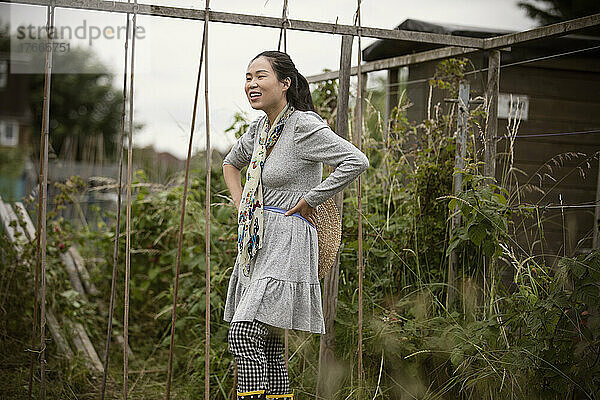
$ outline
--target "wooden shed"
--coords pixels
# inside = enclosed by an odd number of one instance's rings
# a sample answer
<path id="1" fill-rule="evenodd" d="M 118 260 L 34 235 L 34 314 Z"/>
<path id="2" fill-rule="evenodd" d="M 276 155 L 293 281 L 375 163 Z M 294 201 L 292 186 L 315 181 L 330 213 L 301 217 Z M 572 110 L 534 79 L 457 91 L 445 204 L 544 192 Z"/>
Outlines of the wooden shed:
<path id="1" fill-rule="evenodd" d="M 501 179 L 508 149 L 507 128 L 510 104 L 520 107 L 522 117 L 514 143 L 513 175 L 520 186 L 527 185 L 531 190 L 524 190 L 520 202 L 538 205 L 543 227 L 543 236 L 534 218 L 528 219 L 517 231 L 519 245 L 529 253 L 544 254 L 547 262 L 554 263 L 558 256 L 587 252 L 598 245 L 598 214 L 596 209 L 599 197 L 599 161 L 597 153 L 600 149 L 600 38 L 579 34 L 528 42 L 501 51 L 501 60 L 496 178 Z M 413 105 L 408 112 L 408 119 L 418 121 L 426 118 L 429 93 L 428 79 L 434 75 L 438 60 L 387 70 L 387 116 L 398 101 L 398 92 L 405 88 L 408 99 Z M 487 38 L 509 33 L 503 30 L 428 23 L 424 21 L 409 19 L 399 25 L 397 29 L 482 38 Z M 393 40 L 378 40 L 363 50 L 363 61 L 371 62 L 433 49 L 441 46 Z M 467 75 L 471 89 L 471 98 L 485 95 L 487 56 L 487 52 L 477 52 L 466 55 L 472 62 L 470 69 L 478 72 Z M 432 103 L 444 104 L 445 92 L 435 89 L 432 93 Z M 561 203 L 569 208 L 558 208 Z"/>

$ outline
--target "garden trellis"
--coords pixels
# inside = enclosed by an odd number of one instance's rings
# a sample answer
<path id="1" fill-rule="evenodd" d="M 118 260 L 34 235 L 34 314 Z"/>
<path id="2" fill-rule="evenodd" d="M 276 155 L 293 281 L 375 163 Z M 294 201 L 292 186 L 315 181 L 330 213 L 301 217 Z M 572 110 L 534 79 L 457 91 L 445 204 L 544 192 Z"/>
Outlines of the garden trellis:
<path id="1" fill-rule="evenodd" d="M 135 29 L 137 15 L 187 19 L 205 21 L 189 144 L 181 212 L 176 271 L 175 275 L 168 377 L 166 398 L 169 398 L 178 285 L 181 257 L 181 245 L 192 139 L 194 129 L 202 64 L 204 63 L 205 84 L 206 162 L 206 289 L 205 398 L 209 399 L 209 391 L 210 301 L 210 171 L 211 167 L 208 92 L 208 22 L 216 22 L 281 29 L 284 50 L 286 50 L 286 29 L 343 36 L 340 66 L 340 72 L 330 72 L 313 77 L 312 82 L 329 79 L 340 79 L 340 104 L 344 104 L 342 117 L 338 113 L 338 133 L 344 133 L 348 126 L 343 127 L 347 110 L 350 74 L 358 74 L 356 118 L 357 146 L 361 143 L 363 89 L 368 72 L 440 59 L 482 51 L 489 52 L 487 96 L 488 121 L 485 139 L 485 176 L 493 176 L 496 156 L 498 84 L 500 69 L 500 50 L 524 42 L 565 34 L 600 25 L 600 14 L 594 15 L 522 32 L 484 39 L 408 31 L 362 27 L 360 21 L 360 0 L 356 12 L 357 22 L 354 26 L 288 19 L 287 0 L 284 0 L 282 18 L 278 18 L 211 11 L 207 0 L 205 10 L 145 4 L 89 0 L 22 0 L 10 2 L 16 4 L 48 6 L 47 27 L 53 27 L 55 8 L 64 8 L 127 14 L 133 14 L 132 24 Z M 36 269 L 36 314 L 38 301 L 40 309 L 40 325 L 33 328 L 40 333 L 40 361 L 41 395 L 44 399 L 45 368 L 46 278 L 46 223 L 49 121 L 52 68 L 52 38 L 48 37 L 49 44 L 46 56 L 39 178 L 38 229 L 38 265 Z M 361 64 L 360 45 L 361 37 L 393 39 L 448 46 L 443 48 L 366 64 Z M 127 332 L 130 253 L 131 177 L 135 35 L 133 35 L 132 44 L 129 93 L 129 128 L 128 137 L 126 261 L 124 335 L 124 398 L 127 398 Z M 358 187 L 359 303 L 358 377 L 360 382 L 362 372 L 362 240 L 361 181 L 359 176 Z M 119 223 L 117 223 L 113 264 L 113 277 L 109 314 L 112 318 L 118 250 Z M 351 39 L 358 36 L 358 66 L 350 69 Z M 325 281 L 325 286 L 334 289 L 324 291 L 324 303 L 328 303 L 328 296 L 334 296 L 337 286 L 330 280 L 338 278 L 333 272 Z M 112 319 L 109 317 L 102 393 L 105 387 Z M 127 65 L 125 61 L 124 95 L 121 140 L 124 136 Z M 332 313 L 326 313 L 326 326 L 332 326 L 331 318 L 335 316 L 335 308 Z M 121 172 L 119 172 L 119 199 L 117 221 L 120 217 Z M 323 339 L 325 343 L 331 343 L 332 333 L 329 328 Z M 329 349 L 322 345 L 320 361 Z M 126 61 L 128 42 L 126 38 L 125 45 Z M 121 146 L 120 170 L 122 166 L 122 146 Z"/>

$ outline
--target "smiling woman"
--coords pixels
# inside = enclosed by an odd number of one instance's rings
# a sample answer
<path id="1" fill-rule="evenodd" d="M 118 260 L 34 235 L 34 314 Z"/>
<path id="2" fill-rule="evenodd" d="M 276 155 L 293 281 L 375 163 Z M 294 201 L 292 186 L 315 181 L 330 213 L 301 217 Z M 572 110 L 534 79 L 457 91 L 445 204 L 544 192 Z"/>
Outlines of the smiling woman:
<path id="1" fill-rule="evenodd" d="M 290 77 L 286 77 L 283 82 L 279 81 L 268 60 L 264 57 L 260 57 L 251 63 L 246 74 L 245 92 L 251 105 L 254 109 L 260 109 L 266 112 L 270 123 L 272 124 L 277 115 L 286 105 L 286 93 L 289 88 L 291 81 Z"/>
<path id="2" fill-rule="evenodd" d="M 264 52 L 255 57 L 248 67 L 246 78 L 245 91 L 251 106 L 255 109 L 263 110 L 267 115 L 271 125 L 278 114 L 285 106 L 288 101 L 297 109 L 304 111 L 314 111 L 308 83 L 304 77 L 299 74 L 292 62 L 286 64 L 285 60 L 273 60 L 267 57 L 270 52 Z M 274 61 L 276 66 L 271 66 Z"/>
<path id="3" fill-rule="evenodd" d="M 318 333 L 325 333 L 318 270 L 318 235 L 315 227 L 317 207 L 349 184 L 368 168 L 369 162 L 365 155 L 353 145 L 333 132 L 314 109 L 308 83 L 298 71 L 287 54 L 275 50 L 258 54 L 249 64 L 246 75 L 245 92 L 252 107 L 266 113 L 251 124 L 248 130 L 237 142 L 223 161 L 224 177 L 238 212 L 238 255 L 230 280 L 223 319 L 232 324 L 228 337 L 230 351 L 234 354 L 238 367 L 238 399 L 291 398 L 288 374 L 283 357 L 282 329 L 294 329 Z M 322 182 L 323 162 L 336 169 Z M 246 184 L 242 191 L 240 170 L 248 165 Z"/>

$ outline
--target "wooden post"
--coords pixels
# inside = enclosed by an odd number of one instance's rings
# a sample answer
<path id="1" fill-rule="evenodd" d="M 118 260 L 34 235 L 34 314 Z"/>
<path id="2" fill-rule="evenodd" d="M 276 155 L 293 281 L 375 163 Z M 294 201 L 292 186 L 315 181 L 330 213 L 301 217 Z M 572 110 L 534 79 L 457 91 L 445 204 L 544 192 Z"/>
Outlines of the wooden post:
<path id="1" fill-rule="evenodd" d="M 355 107 L 355 111 L 353 121 L 353 126 L 351 138 L 354 145 L 359 146 L 358 140 L 359 134 L 359 123 L 362 127 L 362 114 L 358 114 L 358 109 L 359 111 L 358 104 L 359 101 L 357 97 L 357 103 Z M 368 80 L 368 74 L 360 72 L 358 82 L 360 86 L 360 90 L 362 94 L 360 104 L 360 110 L 364 110 L 365 103 L 364 94 L 366 92 L 366 88 Z"/>
<path id="2" fill-rule="evenodd" d="M 455 168 L 460 169 L 464 169 L 465 165 L 466 152 L 469 111 L 470 89 L 469 81 L 460 81 L 458 103 L 458 113 L 456 142 L 455 159 Z M 446 303 L 446 308 L 449 309 L 455 301 L 456 293 L 457 257 L 456 252 L 454 249 L 450 254 L 449 258 L 448 277 L 448 285 Z M 455 196 L 461 192 L 462 188 L 462 173 L 455 173 L 453 177 L 453 192 Z M 450 238 L 452 238 L 454 230 L 461 224 L 461 215 L 454 209 L 451 224 Z"/>
<path id="3" fill-rule="evenodd" d="M 488 80 L 486 96 L 487 100 L 487 121 L 485 135 L 484 175 L 489 178 L 486 182 L 493 183 L 496 173 L 496 152 L 498 119 L 498 105 L 499 85 L 500 63 L 501 59 L 500 50 L 493 50 L 489 52 L 488 61 Z M 483 262 L 484 269 L 483 274 L 483 286 L 484 302 L 486 301 L 488 290 L 488 276 L 492 276 L 491 265 L 491 261 L 488 257 L 484 257 Z M 490 305 L 492 301 L 490 298 Z"/>
<path id="4" fill-rule="evenodd" d="M 283 6 L 282 17 L 282 26 L 280 30 L 279 40 L 278 45 L 278 51 L 281 51 L 281 47 L 282 41 L 283 39 L 283 52 L 287 52 L 287 40 L 286 25 L 288 24 L 287 19 L 288 11 L 288 0 L 284 0 Z M 286 333 L 287 335 L 287 330 Z"/>
<path id="5" fill-rule="evenodd" d="M 399 73 L 400 69 L 396 67 L 387 70 L 387 77 L 385 91 L 384 125 L 383 134 L 383 143 L 386 155 L 387 155 L 390 141 L 390 133 L 392 129 L 392 116 L 393 110 L 398 106 L 398 93 Z M 387 165 L 387 161 L 383 165 L 385 178 L 383 181 L 383 198 L 387 198 L 388 194 L 388 179 L 389 175 Z"/>
<path id="6" fill-rule="evenodd" d="M 492 50 L 489 54 L 488 77 L 487 94 L 486 92 L 487 102 L 487 110 L 488 114 L 487 121 L 487 125 L 485 135 L 485 176 L 495 178 L 496 160 L 496 155 L 498 107 L 499 80 L 500 66 L 500 50 Z"/>
<path id="7" fill-rule="evenodd" d="M 383 142 L 387 145 L 389 136 L 391 120 L 391 116 L 394 109 L 398 103 L 398 99 L 399 67 L 387 69 L 387 76 L 385 92 L 386 93 L 385 100 L 384 121 L 385 121 Z"/>
<path id="8" fill-rule="evenodd" d="M 319 366 L 317 392 L 317 398 L 330 398 L 332 388 L 327 379 L 331 367 L 335 361 L 335 320 L 337 309 L 337 304 L 340 255 L 338 251 L 334 265 L 327 276 L 323 280 L 323 309 L 326 333 L 320 337 Z M 336 121 L 336 133 L 344 139 L 348 138 L 348 109 L 352 47 L 353 36 L 342 36 L 340 60 L 340 76 L 338 88 L 337 116 Z M 341 217 L 343 210 L 343 189 L 333 197 Z"/>

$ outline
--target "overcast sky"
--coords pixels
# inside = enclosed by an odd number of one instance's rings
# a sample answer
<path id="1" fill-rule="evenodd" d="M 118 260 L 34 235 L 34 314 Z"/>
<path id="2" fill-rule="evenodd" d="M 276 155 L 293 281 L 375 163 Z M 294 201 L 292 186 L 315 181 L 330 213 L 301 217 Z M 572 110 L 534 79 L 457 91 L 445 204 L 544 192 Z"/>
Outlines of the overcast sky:
<path id="1" fill-rule="evenodd" d="M 139 146 L 152 145 L 159 151 L 168 151 L 181 158 L 185 157 L 190 129 L 203 23 L 179 19 L 138 16 L 138 25 L 144 26 L 145 38 L 136 41 L 134 97 L 134 121 L 144 123 L 145 127 L 134 135 L 134 143 Z M 263 112 L 251 110 L 243 90 L 244 77 L 249 60 L 261 51 L 276 49 L 279 36 L 279 29 L 252 27 L 212 22 L 209 27 L 209 52 L 208 56 L 210 121 L 212 145 L 224 152 L 235 141 L 234 137 L 223 132 L 231 124 L 233 114 L 239 110 L 246 111 L 253 120 Z M 361 8 L 363 26 L 392 29 L 408 18 L 436 22 L 515 30 L 529 29 L 535 25 L 517 5 L 517 0 L 363 0 Z M 325 68 L 336 70 L 339 65 L 340 36 L 293 31 L 288 31 L 287 48 L 299 71 L 306 76 L 321 72 Z M 344 24 L 352 24 L 357 1 L 341 0 L 289 0 L 289 18 Z M 84 19 L 87 26 L 111 27 L 125 26 L 125 15 L 106 13 L 58 9 L 55 16 L 55 25 L 82 26 Z M 213 0 L 210 4 L 212 10 L 239 13 L 280 17 L 283 0 Z M 115 72 L 114 85 L 120 88 L 122 83 L 124 40 L 94 40 L 92 47 L 102 61 Z M 9 17 L 13 32 L 19 24 L 45 25 L 45 7 L 33 6 L 0 4 L 0 14 L 5 22 Z M 194 143 L 195 150 L 204 149 L 204 90 L 202 82 Z M 204 1 L 180 0 L 154 0 L 152 4 L 201 9 L 205 7 Z M 363 49 L 376 39 L 365 38 L 362 42 Z M 75 40 L 71 43 L 88 46 L 88 40 Z M 357 50 L 355 39 L 354 64 L 356 64 Z"/>

